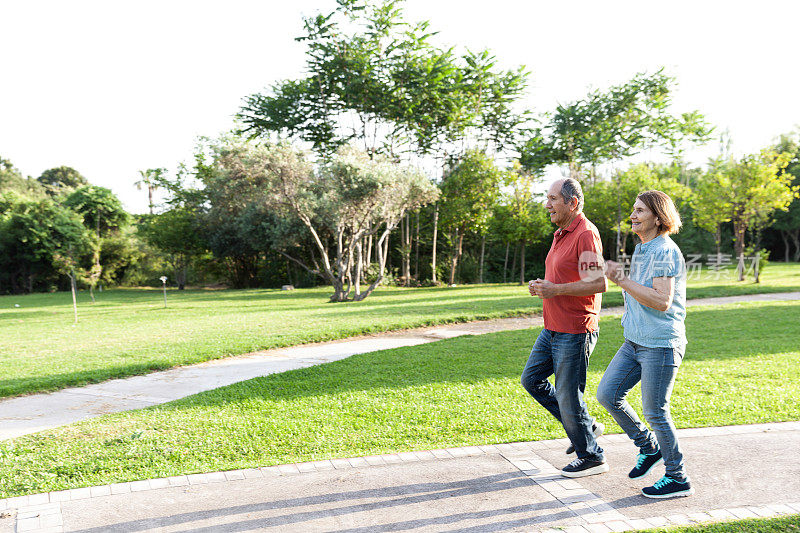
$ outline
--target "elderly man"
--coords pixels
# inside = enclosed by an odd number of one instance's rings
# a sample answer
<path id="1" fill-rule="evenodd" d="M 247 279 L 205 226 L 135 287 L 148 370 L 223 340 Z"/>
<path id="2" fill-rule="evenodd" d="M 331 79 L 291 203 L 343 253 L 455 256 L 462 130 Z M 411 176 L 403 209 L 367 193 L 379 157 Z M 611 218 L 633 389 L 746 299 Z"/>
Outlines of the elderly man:
<path id="1" fill-rule="evenodd" d="M 609 468 L 604 459 L 603 451 L 595 439 L 605 429 L 589 415 L 583 398 L 586 381 L 587 366 L 598 337 L 598 315 L 601 303 L 601 293 L 607 289 L 607 283 L 602 271 L 602 246 L 598 230 L 583 214 L 583 195 L 580 183 L 573 179 L 562 179 L 553 183 L 548 191 L 546 206 L 552 220 L 558 227 L 545 263 L 545 278 L 529 281 L 529 293 L 543 299 L 544 329 L 539 334 L 523 372 L 521 382 L 525 389 L 562 424 L 572 444 L 566 453 L 577 452 L 577 458 L 562 469 L 562 476 L 575 478 L 607 472 Z M 554 387 L 547 379 L 554 374 Z"/>

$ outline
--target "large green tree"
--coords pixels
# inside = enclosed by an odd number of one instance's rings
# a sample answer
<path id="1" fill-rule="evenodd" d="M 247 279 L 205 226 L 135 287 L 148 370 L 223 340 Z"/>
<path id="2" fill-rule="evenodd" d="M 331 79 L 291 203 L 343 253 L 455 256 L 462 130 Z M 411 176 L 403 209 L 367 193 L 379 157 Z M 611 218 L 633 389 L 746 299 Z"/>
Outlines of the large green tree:
<path id="1" fill-rule="evenodd" d="M 59 273 L 81 277 L 81 272 L 78 263 L 91 249 L 92 238 L 82 223 L 80 215 L 47 199 L 31 200 L 12 195 L 1 195 L 0 200 L 0 292 L 18 293 L 46 289 L 57 283 Z M 67 265 L 71 267 L 64 271 L 61 267 Z M 61 261 L 62 258 L 69 258 L 68 262 Z"/>
<path id="2" fill-rule="evenodd" d="M 538 242 L 548 237 L 552 230 L 551 222 L 540 195 L 535 192 L 541 178 L 524 170 L 516 160 L 511 168 L 504 173 L 502 193 L 495 209 L 493 222 L 494 232 L 506 242 L 503 279 L 505 283 L 508 263 L 509 244 L 514 243 L 519 251 L 519 283 L 524 285 L 526 273 L 525 259 L 526 255 L 526 245 Z"/>
<path id="3" fill-rule="evenodd" d="M 39 182 L 29 177 L 24 177 L 16 167 L 8 160 L 0 157 L 0 194 L 13 192 L 21 196 L 33 199 L 43 198 L 45 195 L 45 190 Z"/>
<path id="4" fill-rule="evenodd" d="M 129 222 L 129 216 L 116 196 L 111 190 L 103 187 L 89 185 L 85 185 L 70 193 L 63 202 L 64 206 L 74 211 L 82 216 L 84 225 L 93 233 L 93 256 L 88 278 L 92 301 L 94 301 L 94 289 L 102 275 L 103 268 L 101 263 L 103 238 L 117 231 Z"/>
<path id="5" fill-rule="evenodd" d="M 199 223 L 200 218 L 194 209 L 187 207 L 175 207 L 160 214 L 147 217 L 142 226 L 142 232 L 146 240 L 152 245 L 166 254 L 173 271 L 173 278 L 179 289 L 183 291 L 187 282 L 187 270 L 193 258 L 202 253 L 206 248 L 205 234 L 200 231 Z"/>
<path id="6" fill-rule="evenodd" d="M 795 197 L 791 203 L 785 211 L 777 211 L 774 215 L 774 222 L 773 227 L 779 231 L 784 243 L 785 261 L 800 261 L 800 197 Z M 790 159 L 786 168 L 786 173 L 792 176 L 791 186 L 796 189 L 800 189 L 800 133 L 794 133 L 790 135 L 781 135 L 775 147 L 776 152 L 790 154 Z M 793 244 L 794 252 L 790 252 Z"/>
<path id="7" fill-rule="evenodd" d="M 638 74 L 629 81 L 604 91 L 596 90 L 581 99 L 566 105 L 559 105 L 554 112 L 545 116 L 540 127 L 531 129 L 528 138 L 520 147 L 522 165 L 533 172 L 541 172 L 549 165 L 562 165 L 568 167 L 570 176 L 581 181 L 588 177 L 591 184 L 597 180 L 599 165 L 616 163 L 622 159 L 637 155 L 646 150 L 659 149 L 673 156 L 678 157 L 687 143 L 702 143 L 709 140 L 712 130 L 698 111 L 677 115 L 672 113 L 671 102 L 675 79 L 659 71 L 653 74 Z M 614 257 L 620 256 L 624 235 L 620 231 L 625 221 L 621 204 L 616 205 L 617 236 Z M 620 174 L 615 172 L 610 179 L 615 180 Z M 616 184 L 617 190 L 624 185 Z"/>
<path id="8" fill-rule="evenodd" d="M 485 234 L 488 229 L 493 207 L 498 198 L 504 173 L 495 164 L 494 160 L 482 151 L 474 149 L 468 151 L 460 158 L 454 161 L 451 168 L 445 173 L 441 188 L 441 221 L 444 228 L 449 231 L 452 248 L 450 263 L 449 285 L 454 283 L 459 260 L 462 254 L 464 236 L 469 232 Z"/>
<path id="9" fill-rule="evenodd" d="M 792 157 L 792 153 L 779 153 L 767 148 L 756 154 L 746 155 L 739 159 L 729 158 L 722 158 L 712 163 L 713 171 L 717 174 L 715 180 L 719 187 L 720 202 L 725 209 L 733 226 L 735 239 L 734 250 L 740 266 L 745 252 L 747 231 L 758 232 L 768 224 L 773 213 L 778 210 L 786 210 L 797 195 L 798 190 L 792 186 L 793 175 L 783 172 Z M 744 280 L 743 268 L 739 268 L 738 276 L 740 281 Z"/>
<path id="10" fill-rule="evenodd" d="M 139 172 L 140 178 L 133 184 L 139 189 L 146 187 L 148 194 L 148 202 L 149 214 L 153 215 L 153 209 L 154 205 L 153 200 L 153 194 L 156 189 L 158 189 L 160 183 L 165 179 L 166 169 L 162 168 L 140 170 Z"/>
<path id="11" fill-rule="evenodd" d="M 495 59 L 486 51 L 458 56 L 450 49 L 439 49 L 430 43 L 429 23 L 409 24 L 403 18 L 400 0 L 391 0 L 375 3 L 359 0 L 339 0 L 337 9 L 331 13 L 305 19 L 305 34 L 297 40 L 307 43 L 306 79 L 281 81 L 267 92 L 248 96 L 239 115 L 244 131 L 252 135 L 277 136 L 308 142 L 319 155 L 331 154 L 345 144 L 356 144 L 370 154 L 383 153 L 394 159 L 434 158 L 441 163 L 470 146 L 499 149 L 512 143 L 516 127 L 525 118 L 513 108 L 526 86 L 526 73 L 521 69 L 502 71 L 497 68 Z M 410 235 L 407 230 L 403 238 L 404 266 L 409 263 Z M 434 208 L 433 273 L 435 278 L 436 239 L 438 211 Z"/>
<path id="12" fill-rule="evenodd" d="M 85 177 L 72 167 L 65 166 L 61 166 L 46 170 L 37 178 L 48 194 L 52 196 L 57 196 L 66 195 L 79 188 L 89 184 Z"/>
<path id="13" fill-rule="evenodd" d="M 387 237 L 407 211 L 433 201 L 437 195 L 437 189 L 417 171 L 391 162 L 380 156 L 371 156 L 362 150 L 348 146 L 342 148 L 324 164 L 316 168 L 297 151 L 286 145 L 258 145 L 234 140 L 219 146 L 215 164 L 224 182 L 237 188 L 241 198 L 257 198 L 265 206 L 298 219 L 310 234 L 318 256 L 314 265 L 307 265 L 295 257 L 291 258 L 308 271 L 320 276 L 333 286 L 332 301 L 363 300 L 383 281 L 387 252 Z M 378 274 L 366 289 L 361 291 L 364 237 L 370 234 L 377 236 L 375 246 L 378 258 Z"/>
<path id="14" fill-rule="evenodd" d="M 603 235 L 615 235 L 616 258 L 627 249 L 627 240 L 632 234 L 629 216 L 638 193 L 654 189 L 667 193 L 679 206 L 691 195 L 690 189 L 679 181 L 676 174 L 672 172 L 670 166 L 643 163 L 632 166 L 625 170 L 617 171 L 611 180 L 600 180 L 586 186 L 584 190 L 585 200 L 584 213 L 596 225 Z"/>
<path id="15" fill-rule="evenodd" d="M 611 87 L 605 91 L 593 90 L 583 98 L 569 104 L 559 104 L 554 112 L 544 115 L 539 127 L 531 129 L 526 140 L 520 146 L 522 165 L 532 171 L 539 172 L 551 164 L 567 166 L 570 177 L 581 180 L 587 177 L 594 179 L 599 165 L 639 154 L 646 150 L 657 148 L 678 156 L 687 142 L 704 142 L 708 140 L 712 130 L 698 111 L 674 115 L 671 109 L 672 94 L 676 80 L 659 71 L 653 74 L 639 73 L 626 83 Z"/>

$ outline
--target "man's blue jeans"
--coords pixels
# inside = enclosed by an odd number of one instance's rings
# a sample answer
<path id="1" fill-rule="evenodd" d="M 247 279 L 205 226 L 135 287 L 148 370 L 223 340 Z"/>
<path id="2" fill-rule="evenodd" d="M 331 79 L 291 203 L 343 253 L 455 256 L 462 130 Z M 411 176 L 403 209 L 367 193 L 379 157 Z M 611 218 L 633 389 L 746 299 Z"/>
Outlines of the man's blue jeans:
<path id="1" fill-rule="evenodd" d="M 609 364 L 598 387 L 597 398 L 631 439 L 642 453 L 651 454 L 660 448 L 665 464 L 666 474 L 675 479 L 681 480 L 686 478 L 683 457 L 676 435 L 676 430 L 670 415 L 669 400 L 685 348 L 648 348 L 626 340 Z M 625 398 L 627 394 L 641 380 L 643 414 L 653 431 L 647 429 Z"/>
<path id="2" fill-rule="evenodd" d="M 592 433 L 593 418 L 589 415 L 583 398 L 585 387 L 588 362 L 598 338 L 598 332 L 579 334 L 564 333 L 543 329 L 536 340 L 522 375 L 521 381 L 524 388 L 562 424 L 579 458 L 599 461 L 603 461 L 603 452 Z M 554 374 L 554 387 L 547 379 Z"/>

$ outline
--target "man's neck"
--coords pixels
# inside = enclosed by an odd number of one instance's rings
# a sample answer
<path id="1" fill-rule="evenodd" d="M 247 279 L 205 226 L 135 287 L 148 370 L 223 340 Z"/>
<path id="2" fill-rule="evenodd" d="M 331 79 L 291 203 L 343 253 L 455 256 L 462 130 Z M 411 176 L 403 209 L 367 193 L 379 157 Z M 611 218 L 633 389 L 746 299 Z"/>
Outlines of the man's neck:
<path id="1" fill-rule="evenodd" d="M 562 226 L 559 226 L 560 229 L 563 230 L 567 229 L 580 214 L 582 212 L 578 211 L 575 211 L 571 216 Z"/>

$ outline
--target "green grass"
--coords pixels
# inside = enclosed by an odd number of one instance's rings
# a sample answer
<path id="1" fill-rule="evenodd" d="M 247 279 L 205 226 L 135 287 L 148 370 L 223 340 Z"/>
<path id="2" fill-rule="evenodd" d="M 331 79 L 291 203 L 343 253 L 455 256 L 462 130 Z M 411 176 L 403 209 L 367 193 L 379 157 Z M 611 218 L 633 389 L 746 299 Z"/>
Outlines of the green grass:
<path id="1" fill-rule="evenodd" d="M 772 518 L 751 519 L 690 526 L 685 526 L 666 528 L 657 528 L 645 530 L 645 533 L 800 533 L 800 515 L 791 515 L 782 517 Z"/>
<path id="2" fill-rule="evenodd" d="M 446 340 L 430 344 L 358 355 L 334 363 L 251 380 L 152 408 L 113 415 L 0 443 L 0 497 L 148 478 L 314 460 L 469 445 L 558 438 L 564 436 L 562 427 L 523 390 L 518 380 L 537 331 L 525 330 Z M 691 309 L 687 323 L 690 344 L 674 390 L 672 411 L 677 427 L 698 427 L 800 419 L 800 355 L 798 344 L 800 301 L 781 303 L 755 303 Z M 618 317 L 603 318 L 600 338 L 589 368 L 587 389 L 594 392 L 603 372 L 622 340 Z M 589 396 L 589 410 L 607 425 L 607 432 L 620 431 L 609 415 Z M 640 410 L 638 387 L 630 395 L 631 403 Z"/>
<path id="3" fill-rule="evenodd" d="M 99 292 L 97 304 L 91 305 L 86 294 L 80 293 L 79 324 L 73 325 L 70 294 L 64 293 L 0 297 L 0 361 L 3 371 L 0 381 L 0 397 L 52 390 L 138 374 L 271 348 L 350 337 L 356 335 L 428 325 L 540 313 L 541 301 L 528 295 L 526 287 L 512 284 L 463 286 L 452 288 L 382 288 L 361 303 L 328 304 L 329 288 L 319 288 L 286 292 L 275 290 L 209 291 L 169 291 L 169 308 L 163 309 L 161 290 L 120 290 Z M 730 272 L 720 280 L 705 278 L 691 281 L 688 296 L 694 298 L 725 295 L 800 290 L 800 264 L 774 264 L 764 273 L 762 284 L 732 282 Z M 604 306 L 622 305 L 621 292 L 615 285 L 604 297 Z"/>

